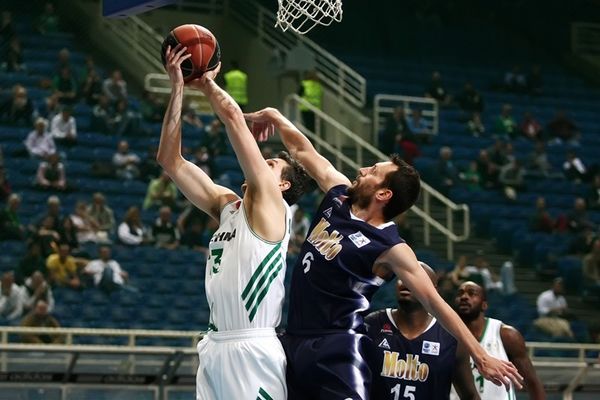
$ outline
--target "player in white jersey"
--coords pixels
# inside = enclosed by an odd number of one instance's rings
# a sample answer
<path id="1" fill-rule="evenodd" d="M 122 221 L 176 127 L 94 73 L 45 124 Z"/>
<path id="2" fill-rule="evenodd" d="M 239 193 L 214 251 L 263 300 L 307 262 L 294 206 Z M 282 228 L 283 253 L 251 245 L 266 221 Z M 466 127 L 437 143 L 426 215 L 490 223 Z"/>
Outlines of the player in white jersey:
<path id="1" fill-rule="evenodd" d="M 545 398 L 544 389 L 528 356 L 522 335 L 513 326 L 505 325 L 502 321 L 484 316 L 488 306 L 485 291 L 480 285 L 470 281 L 464 283 L 459 287 L 455 299 L 455 305 L 458 313 L 473 335 L 480 343 L 487 353 L 498 359 L 511 361 L 524 379 L 524 387 L 529 394 L 530 399 L 540 400 Z M 512 384 L 509 391 L 503 386 L 498 386 L 483 378 L 471 362 L 476 387 L 482 400 L 516 400 L 515 390 Z M 457 398 L 454 393 L 453 399 Z"/>
<path id="2" fill-rule="evenodd" d="M 208 400 L 284 400 L 287 396 L 285 379 L 286 357 L 273 329 L 279 324 L 284 295 L 285 258 L 290 234 L 291 213 L 288 206 L 296 202 L 305 187 L 308 178 L 302 167 L 284 152 L 277 158 L 264 160 L 239 107 L 228 94 L 213 81 L 219 68 L 208 72 L 190 84 L 203 92 L 217 115 L 222 120 L 247 182 L 242 186 L 243 196 L 242 200 L 231 189 L 215 184 L 203 170 L 181 156 L 181 116 L 184 83 L 180 67 L 182 62 L 191 56 L 179 45 L 166 51 L 166 67 L 172 86 L 171 96 L 163 123 L 157 160 L 189 200 L 196 206 L 218 221 L 220 226 L 211 239 L 206 270 L 206 293 L 211 312 L 209 331 L 198 345 L 199 365 L 197 376 L 197 399 Z"/>

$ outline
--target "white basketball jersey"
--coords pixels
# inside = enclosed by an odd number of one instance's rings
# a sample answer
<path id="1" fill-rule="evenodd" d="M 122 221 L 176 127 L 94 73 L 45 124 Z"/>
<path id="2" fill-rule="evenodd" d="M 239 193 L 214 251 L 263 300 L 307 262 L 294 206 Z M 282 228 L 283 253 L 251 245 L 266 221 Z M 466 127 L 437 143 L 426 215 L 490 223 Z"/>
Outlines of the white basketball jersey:
<path id="1" fill-rule="evenodd" d="M 480 344 L 486 351 L 490 355 L 500 360 L 509 361 L 501 338 L 500 331 L 503 324 L 502 321 L 491 318 L 486 318 L 483 334 L 480 340 Z M 504 386 L 497 386 L 492 382 L 483 378 L 471 359 L 471 367 L 475 382 L 475 386 L 479 393 L 481 400 L 516 400 L 516 395 L 512 383 L 508 392 Z M 452 400 L 459 399 L 453 387 L 451 398 Z"/>
<path id="2" fill-rule="evenodd" d="M 221 212 L 219 228 L 213 235 L 209 244 L 209 252 L 206 269 L 205 286 L 210 312 L 209 330 L 224 331 L 254 328 L 276 328 L 280 321 L 285 292 L 284 281 L 286 266 L 286 255 L 290 236 L 291 214 L 289 207 L 282 198 L 285 208 L 285 236 L 280 242 L 271 242 L 261 239 L 251 229 L 246 218 L 242 200 L 237 200 L 226 205 Z"/>

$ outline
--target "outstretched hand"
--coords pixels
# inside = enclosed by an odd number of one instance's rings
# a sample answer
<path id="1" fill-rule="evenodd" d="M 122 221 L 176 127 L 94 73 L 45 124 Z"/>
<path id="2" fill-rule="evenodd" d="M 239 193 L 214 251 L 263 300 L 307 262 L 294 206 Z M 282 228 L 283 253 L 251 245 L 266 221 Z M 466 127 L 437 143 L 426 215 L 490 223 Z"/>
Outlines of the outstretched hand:
<path id="1" fill-rule="evenodd" d="M 519 373 L 515 366 L 510 361 L 503 361 L 487 355 L 486 357 L 476 364 L 478 370 L 483 377 L 488 380 L 499 386 L 504 385 L 509 391 L 511 382 L 518 389 L 522 388 L 523 377 Z"/>
<path id="2" fill-rule="evenodd" d="M 244 116 L 246 120 L 250 123 L 250 129 L 257 142 L 262 142 L 266 141 L 269 137 L 273 135 L 275 131 L 275 126 L 273 122 L 273 113 L 274 109 L 270 108 L 266 108 L 253 113 L 245 113 Z"/>
<path id="3" fill-rule="evenodd" d="M 166 71 L 173 86 L 180 86 L 184 84 L 183 74 L 181 70 L 181 65 L 183 61 L 191 57 L 191 54 L 186 54 L 188 48 L 178 43 L 173 49 L 169 45 L 166 50 L 165 57 L 166 61 L 165 66 Z"/>

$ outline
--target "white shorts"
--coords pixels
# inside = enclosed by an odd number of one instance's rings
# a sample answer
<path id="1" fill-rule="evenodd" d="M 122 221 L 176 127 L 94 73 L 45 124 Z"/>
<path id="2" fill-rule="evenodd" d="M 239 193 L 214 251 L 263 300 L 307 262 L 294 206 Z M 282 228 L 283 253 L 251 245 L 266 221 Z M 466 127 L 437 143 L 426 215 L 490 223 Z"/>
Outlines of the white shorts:
<path id="1" fill-rule="evenodd" d="M 217 332 L 209 331 L 197 345 L 199 357 L 199 365 L 197 374 L 196 395 L 196 400 L 287 400 L 287 392 L 285 376 L 286 370 L 286 357 L 281 344 L 277 337 L 273 328 L 262 328 Z"/>

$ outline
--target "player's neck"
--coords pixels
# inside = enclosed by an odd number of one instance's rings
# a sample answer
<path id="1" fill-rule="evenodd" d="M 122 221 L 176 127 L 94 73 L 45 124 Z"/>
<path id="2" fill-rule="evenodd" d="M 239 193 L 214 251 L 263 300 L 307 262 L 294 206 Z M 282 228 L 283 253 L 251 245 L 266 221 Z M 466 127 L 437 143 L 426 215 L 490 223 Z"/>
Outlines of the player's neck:
<path id="1" fill-rule="evenodd" d="M 470 321 L 466 322 L 465 323 L 468 328 L 476 339 L 480 340 L 484 332 L 486 324 L 486 319 L 484 314 L 480 313 L 478 317 Z"/>
<path id="2" fill-rule="evenodd" d="M 393 310 L 392 314 L 395 324 L 404 337 L 411 340 L 419 336 L 424 332 L 431 322 L 432 318 L 423 307 L 420 307 L 412 309 L 404 309 L 400 307 Z"/>
<path id="3" fill-rule="evenodd" d="M 354 204 L 351 207 L 351 213 L 356 217 L 371 225 L 376 226 L 382 225 L 386 222 L 383 216 L 382 210 L 379 207 L 378 209 L 374 203 L 364 208 L 359 207 Z"/>

